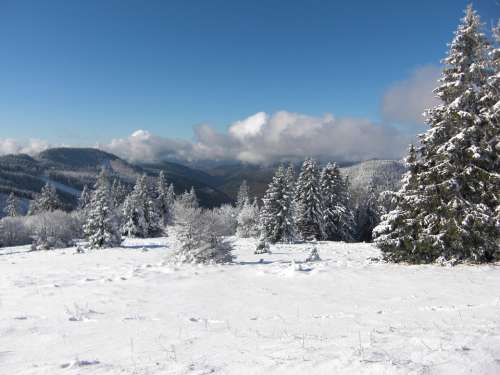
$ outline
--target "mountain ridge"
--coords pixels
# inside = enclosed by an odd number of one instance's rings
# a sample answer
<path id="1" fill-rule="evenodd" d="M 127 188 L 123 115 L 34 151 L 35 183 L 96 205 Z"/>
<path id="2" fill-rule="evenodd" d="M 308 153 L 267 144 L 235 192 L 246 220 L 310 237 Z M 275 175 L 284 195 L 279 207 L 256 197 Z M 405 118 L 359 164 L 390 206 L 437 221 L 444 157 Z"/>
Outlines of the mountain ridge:
<path id="1" fill-rule="evenodd" d="M 18 196 L 26 200 L 32 199 L 47 181 L 53 182 L 66 208 L 70 209 L 76 205 L 78 196 L 84 185 L 92 186 L 101 167 L 105 166 L 130 189 L 138 176 L 144 173 L 150 176 L 157 176 L 160 171 L 164 172 L 168 181 L 174 184 L 177 194 L 194 187 L 203 206 L 210 207 L 234 202 L 239 187 L 243 180 L 246 180 L 254 197 L 261 198 L 274 174 L 276 165 L 256 165 L 236 163 L 220 164 L 201 169 L 194 168 L 188 165 L 169 161 L 131 163 L 111 153 L 95 148 L 57 147 L 43 151 L 36 155 L 14 154 L 0 156 L 0 194 L 8 194 L 12 191 Z M 384 188 L 395 188 L 405 169 L 401 162 L 393 160 L 370 160 L 342 167 L 341 172 L 349 176 L 355 195 L 362 195 L 370 183 L 382 184 Z"/>

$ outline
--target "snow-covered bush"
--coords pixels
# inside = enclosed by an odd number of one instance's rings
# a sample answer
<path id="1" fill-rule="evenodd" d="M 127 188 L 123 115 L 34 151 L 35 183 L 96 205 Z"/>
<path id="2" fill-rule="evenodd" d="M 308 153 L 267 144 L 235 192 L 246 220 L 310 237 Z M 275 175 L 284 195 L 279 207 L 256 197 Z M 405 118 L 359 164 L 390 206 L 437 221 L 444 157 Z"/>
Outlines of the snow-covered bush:
<path id="1" fill-rule="evenodd" d="M 179 200 L 175 203 L 174 208 L 175 223 L 180 246 L 175 253 L 173 259 L 175 262 L 188 263 L 220 263 L 232 261 L 231 246 L 228 242 L 224 240 L 224 234 L 227 230 L 227 223 L 221 219 L 225 216 L 214 210 L 208 210 L 204 211 L 200 208 L 191 204 L 186 204 L 186 201 Z"/>
<path id="2" fill-rule="evenodd" d="M 74 239 L 81 239 L 85 237 L 84 228 L 85 223 L 87 218 L 85 213 L 84 212 L 79 210 L 76 210 L 69 213 L 71 219 L 69 223 L 71 230 L 73 233 Z"/>
<path id="3" fill-rule="evenodd" d="M 219 228 L 218 233 L 222 235 L 227 236 L 235 235 L 236 233 L 238 222 L 238 208 L 228 204 L 225 204 L 220 207 L 212 209 L 212 213 L 206 213 L 212 216 L 214 220 L 218 222 L 217 224 Z"/>
<path id="4" fill-rule="evenodd" d="M 29 229 L 26 224 L 26 217 L 6 217 L 0 220 L 0 247 L 26 245 L 31 243 L 31 238 Z"/>
<path id="5" fill-rule="evenodd" d="M 252 203 L 246 202 L 241 209 L 238 216 L 237 221 L 237 235 L 242 238 L 257 237 L 259 234 L 259 208 L 256 202 Z"/>
<path id="6" fill-rule="evenodd" d="M 27 222 L 33 240 L 32 245 L 33 250 L 44 250 L 68 247 L 74 245 L 74 239 L 79 236 L 74 229 L 77 227 L 75 217 L 68 213 L 61 211 L 53 211 L 51 212 L 43 212 L 39 214 L 28 217 Z"/>

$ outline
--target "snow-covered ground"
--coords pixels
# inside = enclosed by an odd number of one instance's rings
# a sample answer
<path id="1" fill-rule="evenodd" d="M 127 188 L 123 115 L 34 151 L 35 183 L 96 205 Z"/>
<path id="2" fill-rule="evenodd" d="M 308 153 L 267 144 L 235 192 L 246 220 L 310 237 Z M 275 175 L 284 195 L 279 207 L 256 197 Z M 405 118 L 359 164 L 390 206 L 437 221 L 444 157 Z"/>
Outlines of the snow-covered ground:
<path id="1" fill-rule="evenodd" d="M 75 254 L 75 249 L 27 252 L 27 247 L 0 249 L 0 374 L 223 374 L 476 374 L 500 375 L 500 267 L 496 265 L 447 267 L 394 265 L 376 261 L 379 252 L 369 244 L 320 243 L 318 247 L 322 262 L 306 263 L 307 245 L 272 246 L 273 255 L 254 255 L 255 241 L 235 239 L 235 264 L 216 266 L 169 265 L 164 261 L 176 245 L 172 238 L 126 241 L 124 248 Z"/>

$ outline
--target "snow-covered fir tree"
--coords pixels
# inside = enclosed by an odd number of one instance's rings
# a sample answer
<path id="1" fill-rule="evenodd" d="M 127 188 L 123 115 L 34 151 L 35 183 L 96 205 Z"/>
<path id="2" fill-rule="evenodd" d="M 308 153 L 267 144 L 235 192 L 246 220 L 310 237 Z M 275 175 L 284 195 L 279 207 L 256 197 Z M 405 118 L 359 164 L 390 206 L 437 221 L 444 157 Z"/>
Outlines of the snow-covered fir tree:
<path id="1" fill-rule="evenodd" d="M 246 180 L 243 180 L 243 181 L 240 186 L 238 191 L 236 203 L 236 207 L 241 210 L 244 206 L 245 204 L 249 202 L 250 198 L 249 193 L 249 188 Z"/>
<path id="2" fill-rule="evenodd" d="M 48 181 L 42 188 L 40 193 L 36 195 L 35 200 L 31 201 L 29 211 L 29 215 L 33 215 L 44 212 L 49 212 L 57 210 L 61 208 L 61 206 L 55 186 Z"/>
<path id="3" fill-rule="evenodd" d="M 485 107 L 481 99 L 493 73 L 486 59 L 488 43 L 481 29 L 481 22 L 475 11 L 469 6 L 450 46 L 448 55 L 444 60 L 445 67 L 438 88 L 434 91 L 443 103 L 428 111 L 427 119 L 430 129 L 420 138 L 421 146 L 418 153 L 411 150 L 408 159 L 410 167 L 402 188 L 397 196 L 397 208 L 385 216 L 381 224 L 375 228 L 376 242 L 388 259 L 418 263 L 434 261 L 440 259 L 460 261 L 467 260 L 484 262 L 500 258 L 498 241 L 500 228 L 496 225 L 495 210 L 498 205 L 500 186 L 500 176 L 495 161 L 498 157 L 498 151 L 493 148 L 492 136 L 498 138 L 498 128 L 490 121 L 485 121 Z"/>
<path id="4" fill-rule="evenodd" d="M 373 230 L 380 221 L 380 211 L 378 197 L 375 186 L 370 183 L 365 199 L 359 203 L 356 209 L 356 217 L 355 219 L 357 232 L 356 235 L 357 240 L 365 242 L 372 242 L 372 234 Z"/>
<path id="5" fill-rule="evenodd" d="M 485 146 L 490 152 L 491 161 L 490 165 L 493 171 L 500 171 L 500 19 L 492 31 L 493 37 L 492 47 L 489 52 L 489 58 L 491 73 L 482 89 L 481 98 L 481 116 L 486 125 L 484 128 L 485 132 Z M 497 227 L 500 227 L 500 199 L 495 209 L 496 222 Z"/>
<path id="6" fill-rule="evenodd" d="M 173 220 L 173 212 L 175 199 L 175 195 L 174 188 L 173 184 L 168 185 L 164 172 L 160 171 L 157 182 L 157 196 L 159 213 L 162 220 L 164 226 L 171 224 Z"/>
<path id="7" fill-rule="evenodd" d="M 259 233 L 259 215 L 260 211 L 256 201 L 251 202 L 247 201 L 243 206 L 239 212 L 237 219 L 237 235 L 242 238 L 257 237 Z"/>
<path id="8" fill-rule="evenodd" d="M 91 199 L 91 195 L 92 195 L 87 185 L 84 185 L 82 191 L 78 200 L 78 210 L 82 210 L 82 211 L 86 210 L 90 203 Z"/>
<path id="9" fill-rule="evenodd" d="M 323 201 L 320 186 L 320 174 L 317 162 L 311 158 L 307 158 L 303 164 L 295 188 L 295 197 L 294 201 L 296 205 L 295 220 L 299 233 L 304 240 L 320 240 L 325 238 L 324 221 L 324 214 Z"/>
<path id="10" fill-rule="evenodd" d="M 199 204 L 197 196 L 194 187 L 191 187 L 190 191 L 188 193 L 187 191 L 180 195 L 177 199 L 183 206 L 187 207 L 191 207 L 195 208 L 199 207 Z"/>
<path id="11" fill-rule="evenodd" d="M 114 178 L 113 181 L 111 191 L 112 196 L 114 204 L 116 208 L 120 207 L 125 201 L 128 195 L 127 189 L 123 184 L 119 178 Z"/>
<path id="12" fill-rule="evenodd" d="M 336 163 L 329 163 L 322 169 L 320 180 L 320 187 L 323 204 L 323 210 L 325 233 L 326 239 L 336 241 L 351 241 L 352 213 L 348 200 L 348 195 L 346 191 L 347 187 L 346 182 L 342 176 Z"/>
<path id="13" fill-rule="evenodd" d="M 400 190 L 393 195 L 395 201 L 396 207 L 388 213 L 382 216 L 382 221 L 374 228 L 373 235 L 376 244 L 385 254 L 386 258 L 397 262 L 405 260 L 415 262 L 420 262 L 420 254 L 417 253 L 415 259 L 411 259 L 415 240 L 422 229 L 420 223 L 417 219 L 418 209 L 418 204 L 422 200 L 417 181 L 417 176 L 420 170 L 420 166 L 417 159 L 417 152 L 414 146 L 410 145 L 408 155 L 405 160 L 407 167 L 407 171 L 402 178 L 402 184 Z"/>
<path id="14" fill-rule="evenodd" d="M 6 202 L 6 206 L 4 208 L 4 212 L 6 216 L 11 217 L 15 217 L 19 216 L 20 213 L 19 208 L 19 199 L 15 196 L 13 192 L 11 192 L 8 197 Z"/>
<path id="15" fill-rule="evenodd" d="M 275 173 L 263 198 L 263 205 L 260 215 L 260 222 L 261 232 L 264 239 L 272 243 L 281 242 L 294 242 L 297 238 L 296 229 L 293 216 L 293 186 L 290 186 L 291 183 L 289 174 L 282 165 L 280 166 Z"/>
<path id="16" fill-rule="evenodd" d="M 88 212 L 86 222 L 84 225 L 84 233 L 87 239 L 90 248 L 94 248 L 115 247 L 120 245 L 121 239 L 119 225 L 113 204 L 113 200 L 111 194 L 111 184 L 107 173 L 103 168 L 96 182 L 88 208 Z"/>
<path id="17" fill-rule="evenodd" d="M 161 234 L 161 222 L 158 207 L 150 189 L 146 175 L 140 175 L 137 179 L 133 190 L 124 201 L 122 212 L 123 218 L 122 233 L 131 237 L 154 237 Z"/>
<path id="18" fill-rule="evenodd" d="M 185 250 L 189 251 L 190 249 L 195 247 L 200 240 L 201 233 L 200 229 L 201 225 L 201 220 L 202 210 L 189 199 L 187 200 L 189 193 L 185 192 L 174 202 L 174 223 L 176 227 L 177 238 L 180 242 Z"/>
<path id="19" fill-rule="evenodd" d="M 126 198 L 122 206 L 121 215 L 122 218 L 121 223 L 121 232 L 124 236 L 131 237 L 144 237 L 145 235 L 147 225 L 145 221 L 144 207 L 138 203 L 132 191 Z"/>

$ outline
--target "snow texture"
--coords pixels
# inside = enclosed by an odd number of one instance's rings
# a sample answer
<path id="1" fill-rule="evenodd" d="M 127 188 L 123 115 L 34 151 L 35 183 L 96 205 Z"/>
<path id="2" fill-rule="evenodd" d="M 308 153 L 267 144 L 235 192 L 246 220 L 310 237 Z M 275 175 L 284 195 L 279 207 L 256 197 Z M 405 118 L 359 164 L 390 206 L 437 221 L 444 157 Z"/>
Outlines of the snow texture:
<path id="1" fill-rule="evenodd" d="M 432 265 L 413 266 L 380 262 L 380 252 L 370 244 L 352 244 L 329 242 L 314 243 L 323 260 L 306 263 L 311 244 L 271 245 L 272 254 L 254 254 L 257 240 L 230 238 L 234 246 L 235 263 L 223 265 L 172 265 L 165 261 L 178 245 L 174 232 L 167 238 L 125 240 L 121 248 L 77 252 L 76 248 L 31 252 L 28 247 L 0 248 L 0 373 L 5 374 L 284 374 L 381 374 L 476 374 L 491 375 L 500 374 L 500 264 L 447 267 Z"/>

